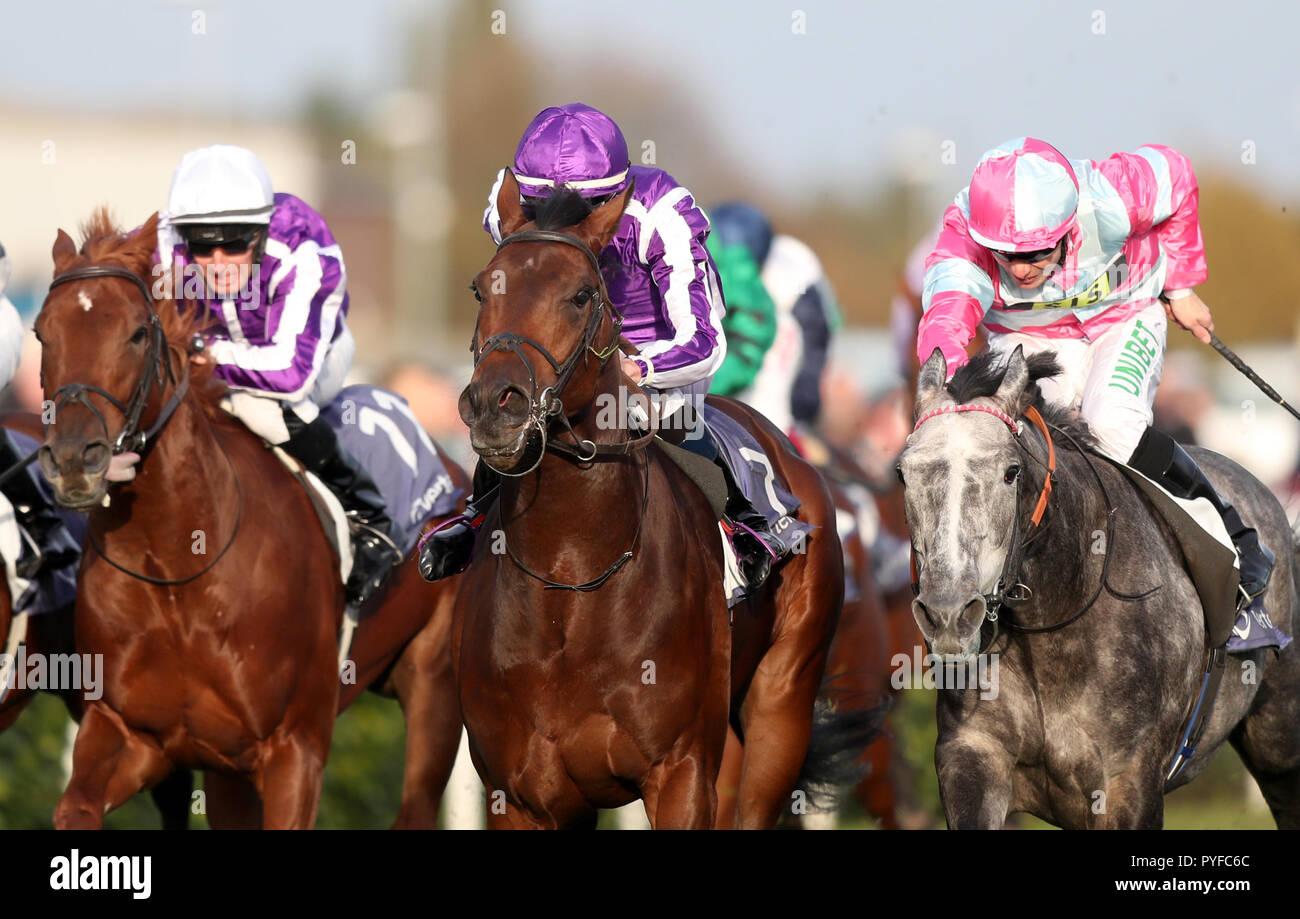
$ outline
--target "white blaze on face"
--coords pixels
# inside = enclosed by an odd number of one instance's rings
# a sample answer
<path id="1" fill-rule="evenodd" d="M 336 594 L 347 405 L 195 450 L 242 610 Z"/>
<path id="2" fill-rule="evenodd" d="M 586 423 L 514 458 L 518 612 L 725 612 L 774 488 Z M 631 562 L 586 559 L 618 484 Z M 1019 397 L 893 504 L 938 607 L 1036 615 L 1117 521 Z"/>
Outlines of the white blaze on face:
<path id="1" fill-rule="evenodd" d="M 83 310 L 87 312 L 91 310 L 93 306 L 91 299 L 87 295 L 84 290 L 79 290 L 77 295 L 79 304 L 82 306 Z"/>
<path id="2" fill-rule="evenodd" d="M 932 559 L 946 559 L 951 570 L 962 571 L 973 561 L 979 580 L 978 591 L 983 594 L 992 593 L 1005 561 L 1005 543 L 1009 534 L 991 531 L 988 522 L 996 516 L 991 508 L 965 507 L 965 501 L 974 499 L 969 493 L 969 481 L 986 482 L 994 476 L 1001 477 L 1001 469 L 995 468 L 996 454 L 990 448 L 1004 432 L 991 429 L 990 425 L 1002 425 L 998 420 L 979 413 L 961 413 L 936 417 L 926 422 L 922 429 L 926 440 L 916 448 L 917 459 L 947 460 L 949 467 L 943 507 L 934 509 L 939 516 L 939 529 L 929 542 Z M 962 539 L 972 532 L 986 532 L 987 538 L 975 544 L 980 557 L 972 560 L 965 557 L 969 540 Z M 1007 498 L 1014 501 L 1014 493 L 1008 488 Z M 979 520 L 976 515 L 987 515 Z"/>

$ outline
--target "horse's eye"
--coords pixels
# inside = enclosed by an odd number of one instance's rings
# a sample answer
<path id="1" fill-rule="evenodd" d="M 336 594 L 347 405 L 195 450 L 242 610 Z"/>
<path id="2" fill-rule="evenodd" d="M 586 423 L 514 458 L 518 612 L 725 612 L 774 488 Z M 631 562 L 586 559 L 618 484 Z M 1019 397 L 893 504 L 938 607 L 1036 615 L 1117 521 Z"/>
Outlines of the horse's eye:
<path id="1" fill-rule="evenodd" d="M 1014 464 L 1008 467 L 1004 475 L 1004 482 L 1008 484 L 1014 484 L 1017 480 L 1020 474 L 1021 469 L 1018 464 Z"/>
<path id="2" fill-rule="evenodd" d="M 895 467 L 896 475 L 900 483 L 905 485 L 905 481 L 903 472 L 900 464 Z"/>
<path id="3" fill-rule="evenodd" d="M 592 290 L 585 288 L 577 292 L 571 301 L 577 306 L 584 307 L 592 300 Z"/>
<path id="4" fill-rule="evenodd" d="M 471 284 L 469 288 L 473 295 L 476 301 L 481 304 L 482 302 L 482 298 L 476 286 Z"/>
<path id="5" fill-rule="evenodd" d="M 130 344 L 139 344 L 143 342 L 147 335 L 148 331 L 146 327 L 140 326 L 133 335 L 130 340 Z"/>

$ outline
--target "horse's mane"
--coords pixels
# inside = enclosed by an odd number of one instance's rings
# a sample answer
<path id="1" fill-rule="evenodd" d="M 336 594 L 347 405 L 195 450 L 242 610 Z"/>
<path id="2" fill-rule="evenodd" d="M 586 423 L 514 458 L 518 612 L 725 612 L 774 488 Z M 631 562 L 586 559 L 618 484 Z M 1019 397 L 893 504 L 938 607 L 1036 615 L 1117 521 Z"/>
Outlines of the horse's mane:
<path id="1" fill-rule="evenodd" d="M 1088 425 L 1078 413 L 1062 405 L 1046 402 L 1037 384 L 1038 379 L 1057 376 L 1063 370 L 1052 353 L 1037 353 L 1027 356 L 1027 364 L 1030 381 L 1027 390 L 1031 397 L 1030 404 L 1037 408 L 1047 423 L 1066 432 L 1082 446 L 1095 449 L 1096 441 Z M 1001 384 L 1006 373 L 1006 361 L 999 361 L 999 353 L 986 351 L 978 354 L 956 371 L 946 386 L 949 395 L 959 403 L 965 403 L 977 398 L 994 396 Z M 1052 432 L 1053 441 L 1059 446 L 1070 446 L 1069 439 Z"/>
<path id="2" fill-rule="evenodd" d="M 60 272 L 91 265 L 110 265 L 125 268 L 138 274 L 152 290 L 156 291 L 153 256 L 156 246 L 155 233 L 147 230 L 156 224 L 152 218 L 142 226 L 130 231 L 123 231 L 116 226 L 107 207 L 100 206 L 80 228 L 83 241 L 78 256 L 57 267 Z M 184 311 L 176 299 L 155 297 L 153 302 L 168 344 L 183 356 L 189 355 L 191 338 L 211 326 L 212 320 L 201 310 Z M 214 375 L 214 365 L 210 362 L 200 364 L 190 363 L 190 393 L 186 396 L 196 400 L 211 421 L 227 423 L 231 417 L 218 406 L 226 390 L 226 384 Z"/>
<path id="3" fill-rule="evenodd" d="M 534 222 L 538 230 L 563 230 L 574 226 L 581 222 L 592 213 L 591 203 L 576 191 L 566 186 L 558 186 L 553 188 L 548 196 L 539 200 L 535 207 Z"/>

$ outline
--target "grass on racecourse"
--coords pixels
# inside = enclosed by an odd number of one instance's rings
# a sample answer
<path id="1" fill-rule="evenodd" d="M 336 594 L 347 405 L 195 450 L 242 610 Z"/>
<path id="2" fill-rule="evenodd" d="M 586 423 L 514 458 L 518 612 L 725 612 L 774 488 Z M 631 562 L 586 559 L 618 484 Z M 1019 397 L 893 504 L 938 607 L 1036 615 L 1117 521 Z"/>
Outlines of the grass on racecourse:
<path id="1" fill-rule="evenodd" d="M 330 759 L 327 765 L 317 827 L 322 828 L 383 828 L 390 825 L 399 807 L 404 733 L 400 711 L 394 702 L 367 694 L 337 722 Z M 50 828 L 53 809 L 65 784 L 60 761 L 68 719 L 59 701 L 41 694 L 12 728 L 0 735 L 0 828 Z M 1226 746 L 1217 753 L 1208 770 L 1193 783 L 1169 796 L 1166 805 L 1166 827 L 1181 829 L 1270 828 L 1274 825 L 1233 750 Z M 916 690 L 903 693 L 894 715 L 894 729 L 918 783 L 917 802 L 935 816 L 936 826 L 943 825 L 933 764 L 935 732 L 933 694 Z M 160 824 L 158 814 L 147 796 L 138 796 L 106 818 L 108 828 L 157 828 Z M 864 829 L 875 823 L 851 805 L 841 817 L 840 827 Z M 1041 821 L 1022 815 L 1015 818 L 1023 828 L 1047 827 Z M 206 816 L 191 815 L 191 827 L 207 828 Z M 601 827 L 613 824 L 608 814 L 602 814 Z"/>

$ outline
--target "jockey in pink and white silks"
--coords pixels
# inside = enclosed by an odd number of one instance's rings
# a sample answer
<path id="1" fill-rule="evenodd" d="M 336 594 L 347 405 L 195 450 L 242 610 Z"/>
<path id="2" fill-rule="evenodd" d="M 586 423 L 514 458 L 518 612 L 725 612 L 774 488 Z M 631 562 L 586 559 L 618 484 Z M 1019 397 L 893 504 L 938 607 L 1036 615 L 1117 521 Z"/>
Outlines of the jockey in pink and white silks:
<path id="1" fill-rule="evenodd" d="M 630 165 L 626 140 L 616 123 L 605 114 L 580 102 L 545 109 L 530 122 L 517 147 L 512 172 L 519 186 L 524 213 L 530 215 L 537 203 L 563 186 L 577 192 L 595 208 L 634 184 L 634 191 L 612 241 L 600 254 L 610 302 L 623 317 L 622 335 L 639 349 L 637 354 L 621 357 L 624 372 L 647 391 L 665 428 L 676 413 L 689 432 L 680 446 L 717 461 L 726 475 L 737 509 L 735 519 L 760 535 L 752 537 L 740 529 L 735 539 L 746 581 L 752 589 L 765 578 L 771 557 L 760 541 L 768 537 L 766 520 L 746 503 L 705 428 L 699 411 L 712 377 L 727 355 L 722 323 L 725 307 L 715 266 L 705 244 L 711 225 L 689 191 L 662 169 Z M 473 547 L 473 527 L 466 525 L 441 530 L 426 542 L 419 565 L 430 581 L 464 569 Z M 474 494 L 467 516 L 475 520 L 495 492 L 495 474 L 481 461 L 476 468 Z M 496 200 L 506 171 L 502 169 L 492 187 L 484 217 L 484 228 L 498 244 L 502 234 Z"/>
<path id="2" fill-rule="evenodd" d="M 268 173 L 253 152 L 236 146 L 216 145 L 187 152 L 176 169 L 158 235 L 158 259 L 171 273 L 174 296 L 184 308 L 192 299 L 216 322 L 207 339 L 204 359 L 215 364 L 215 374 L 230 386 L 222 406 L 270 444 L 279 446 L 318 476 L 338 497 L 350 521 L 354 542 L 353 563 L 347 586 L 348 602 L 357 606 L 376 591 L 396 558 L 385 503 L 369 474 L 342 446 L 320 411 L 341 391 L 356 348 L 346 323 L 348 309 L 347 276 L 342 253 L 322 216 L 298 197 L 274 192 Z"/>
<path id="3" fill-rule="evenodd" d="M 1274 558 L 1181 446 L 1151 425 L 1153 399 L 1162 371 L 1168 317 L 1208 344 L 1213 325 L 1208 309 L 1192 289 L 1208 277 L 1198 213 L 1198 186 L 1185 156 L 1166 146 L 1149 145 L 1099 161 L 1069 159 L 1041 140 L 1022 136 L 983 154 L 968 185 L 947 210 L 937 245 L 927 260 L 916 352 L 923 363 L 938 348 L 946 358 L 949 376 L 968 359 L 964 348 L 982 322 L 992 351 L 1053 352 L 1064 373 L 1038 382 L 1045 398 L 1077 408 L 1090 426 L 1102 453 L 1139 471 L 1181 500 L 1207 499 L 1218 512 L 1238 555 L 1242 605 L 1254 600 L 1267 586 Z"/>
<path id="4" fill-rule="evenodd" d="M 14 562 L 18 575 L 30 581 L 43 568 L 53 569 L 79 559 L 79 553 L 69 553 L 60 549 L 53 538 L 64 528 L 50 501 L 38 490 L 32 469 L 26 469 L 10 477 L 3 485 L 2 491 L 13 507 L 16 520 L 32 539 L 37 551 Z M 11 275 L 12 265 L 4 247 L 0 244 L 0 388 L 7 386 L 17 371 L 21 358 L 25 333 L 24 324 L 15 307 L 4 293 Z M 0 473 L 8 470 L 23 459 L 7 429 L 0 428 Z"/>

